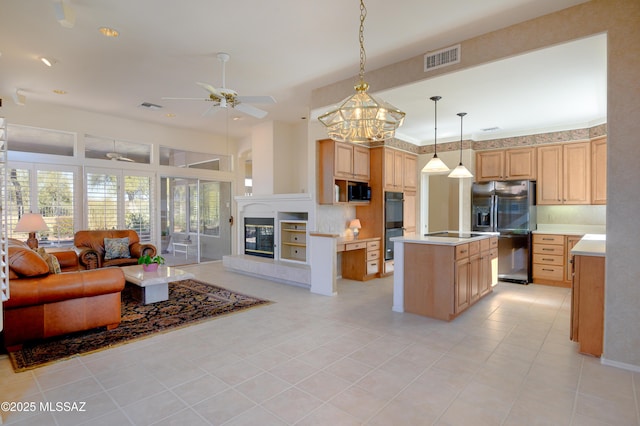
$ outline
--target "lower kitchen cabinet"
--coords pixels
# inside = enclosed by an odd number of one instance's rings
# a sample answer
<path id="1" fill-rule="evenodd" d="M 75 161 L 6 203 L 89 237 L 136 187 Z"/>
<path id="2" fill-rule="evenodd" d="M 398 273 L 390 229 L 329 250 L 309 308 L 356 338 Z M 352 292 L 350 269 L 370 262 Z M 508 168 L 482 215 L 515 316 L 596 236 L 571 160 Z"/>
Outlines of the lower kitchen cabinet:
<path id="1" fill-rule="evenodd" d="M 574 259 L 574 267 L 571 312 L 571 339 L 579 343 L 579 352 L 600 357 L 603 351 L 604 317 L 605 257 L 576 255 Z"/>
<path id="2" fill-rule="evenodd" d="M 571 257 L 570 252 L 573 247 L 581 238 L 581 236 L 572 235 L 550 234 L 534 234 L 533 239 L 532 272 L 534 283 L 570 288 L 572 281 L 572 274 Z"/>
<path id="3" fill-rule="evenodd" d="M 349 240 L 339 244 L 338 251 L 342 253 L 342 278 L 364 281 L 377 277 L 380 269 L 380 263 L 381 245 L 380 238 L 371 238 L 360 240 Z"/>
<path id="4" fill-rule="evenodd" d="M 411 313 L 448 321 L 458 316 L 492 290 L 491 282 L 493 273 L 491 261 L 488 267 L 483 267 L 481 244 L 482 240 L 455 245 L 420 244 L 404 243 L 404 265 L 403 269 L 404 279 L 404 311 Z M 485 251 L 491 259 L 491 249 Z M 497 249 L 495 252 L 497 261 Z M 485 243 L 488 248 L 490 244 Z"/>

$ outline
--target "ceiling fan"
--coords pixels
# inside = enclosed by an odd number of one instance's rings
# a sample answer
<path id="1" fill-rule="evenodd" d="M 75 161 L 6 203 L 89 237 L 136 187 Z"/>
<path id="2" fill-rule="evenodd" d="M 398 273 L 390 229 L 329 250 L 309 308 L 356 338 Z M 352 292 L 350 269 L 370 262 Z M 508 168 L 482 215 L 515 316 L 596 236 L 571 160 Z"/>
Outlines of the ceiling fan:
<path id="1" fill-rule="evenodd" d="M 276 103 L 275 99 L 270 96 L 238 96 L 238 93 L 234 90 L 225 87 L 225 67 L 231 55 L 220 51 L 216 56 L 222 64 L 222 88 L 217 88 L 207 83 L 196 82 L 197 85 L 205 89 L 209 93 L 207 98 L 162 97 L 165 100 L 195 100 L 213 102 L 213 104 L 203 115 L 212 112 L 214 108 L 225 108 L 229 107 L 256 118 L 264 118 L 268 112 L 248 104 L 272 104 Z"/>
<path id="2" fill-rule="evenodd" d="M 107 152 L 105 155 L 107 158 L 113 161 L 135 162 L 135 160 L 131 159 L 116 151 L 116 144 L 114 140 L 114 147 L 113 152 Z"/>

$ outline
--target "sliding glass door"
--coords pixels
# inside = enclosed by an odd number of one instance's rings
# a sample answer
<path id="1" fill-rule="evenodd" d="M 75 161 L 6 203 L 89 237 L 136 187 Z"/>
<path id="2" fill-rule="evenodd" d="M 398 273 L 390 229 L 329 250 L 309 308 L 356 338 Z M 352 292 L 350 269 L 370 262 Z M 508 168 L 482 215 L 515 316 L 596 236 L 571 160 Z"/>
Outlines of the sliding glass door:
<path id="1" fill-rule="evenodd" d="M 161 179 L 161 209 L 162 251 L 168 265 L 175 265 L 195 263 L 217 260 L 221 260 L 223 256 L 231 253 L 231 184 L 227 182 L 214 181 L 174 177 L 166 177 Z"/>

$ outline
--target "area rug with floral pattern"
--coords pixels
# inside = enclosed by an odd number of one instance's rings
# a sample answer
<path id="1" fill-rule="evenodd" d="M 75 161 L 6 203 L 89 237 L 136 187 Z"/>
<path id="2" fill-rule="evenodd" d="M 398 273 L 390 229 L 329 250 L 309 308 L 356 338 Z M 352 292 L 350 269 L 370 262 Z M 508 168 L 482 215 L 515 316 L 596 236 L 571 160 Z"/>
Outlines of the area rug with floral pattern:
<path id="1" fill-rule="evenodd" d="M 127 284 L 122 292 L 122 313 L 120 326 L 112 330 L 102 328 L 65 335 L 24 344 L 21 350 L 8 353 L 16 372 L 38 367 L 57 361 L 123 344 L 133 340 L 151 336 L 156 333 L 168 331 L 217 317 L 259 306 L 263 306 L 273 302 L 238 293 L 193 279 L 169 283 L 169 299 L 166 301 L 143 305 L 133 297 L 130 284 Z"/>

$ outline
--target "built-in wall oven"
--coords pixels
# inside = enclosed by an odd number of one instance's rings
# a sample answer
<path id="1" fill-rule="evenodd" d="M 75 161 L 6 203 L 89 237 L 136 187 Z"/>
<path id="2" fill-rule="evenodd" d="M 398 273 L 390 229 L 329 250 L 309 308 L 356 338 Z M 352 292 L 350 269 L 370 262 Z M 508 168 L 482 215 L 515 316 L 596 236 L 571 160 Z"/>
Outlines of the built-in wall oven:
<path id="1" fill-rule="evenodd" d="M 392 260 L 394 257 L 394 245 L 390 238 L 401 236 L 403 235 L 403 192 L 385 192 L 385 255 L 384 253 L 385 260 Z"/>

